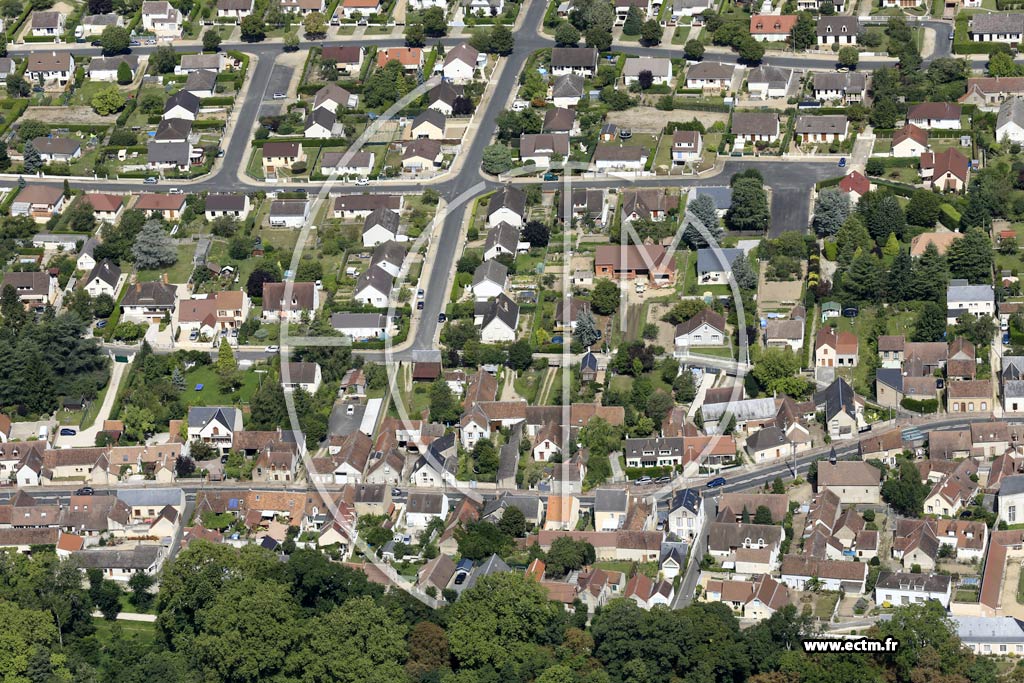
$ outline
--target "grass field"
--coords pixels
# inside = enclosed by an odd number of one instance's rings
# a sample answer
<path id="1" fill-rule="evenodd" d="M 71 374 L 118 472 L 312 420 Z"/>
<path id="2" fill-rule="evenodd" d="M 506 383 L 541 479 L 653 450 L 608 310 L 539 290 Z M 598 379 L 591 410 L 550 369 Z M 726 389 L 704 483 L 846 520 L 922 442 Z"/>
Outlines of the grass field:
<path id="1" fill-rule="evenodd" d="M 105 643 L 112 643 L 116 640 L 124 643 L 142 645 L 152 644 L 156 638 L 156 623 L 125 621 L 108 621 L 102 618 L 94 618 L 97 641 Z"/>
<path id="2" fill-rule="evenodd" d="M 220 381 L 213 366 L 204 366 L 189 371 L 185 376 L 187 388 L 181 397 L 181 402 L 186 406 L 196 406 L 229 405 L 237 403 L 248 403 L 259 386 L 260 378 L 256 373 L 250 372 L 243 373 L 243 382 L 241 387 L 235 392 L 222 390 Z M 204 386 L 199 392 L 194 389 L 197 385 Z"/>
<path id="3" fill-rule="evenodd" d="M 141 270 L 137 273 L 139 282 L 155 281 L 161 278 L 165 272 L 168 277 L 168 281 L 172 283 L 183 283 L 187 282 L 193 270 L 192 261 L 195 249 L 193 245 L 180 245 L 177 247 L 178 255 L 178 261 L 170 267 L 152 270 Z"/>

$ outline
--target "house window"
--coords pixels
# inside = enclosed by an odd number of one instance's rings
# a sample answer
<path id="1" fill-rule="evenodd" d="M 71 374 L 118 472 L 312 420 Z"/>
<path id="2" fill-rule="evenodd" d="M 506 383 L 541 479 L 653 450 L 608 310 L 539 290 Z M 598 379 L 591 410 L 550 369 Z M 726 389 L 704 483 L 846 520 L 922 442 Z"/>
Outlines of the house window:
<path id="1" fill-rule="evenodd" d="M 1010 506 L 1007 511 L 1007 517 L 1009 523 L 1014 523 L 1016 519 L 1016 506 Z"/>

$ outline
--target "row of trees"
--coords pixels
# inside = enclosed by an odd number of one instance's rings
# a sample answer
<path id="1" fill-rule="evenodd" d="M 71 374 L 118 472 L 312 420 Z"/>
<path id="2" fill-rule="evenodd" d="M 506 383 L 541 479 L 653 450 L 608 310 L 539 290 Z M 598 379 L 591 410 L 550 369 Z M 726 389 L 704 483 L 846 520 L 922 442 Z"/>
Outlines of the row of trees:
<path id="1" fill-rule="evenodd" d="M 693 681 L 700 683 L 795 680 L 832 682 L 954 680 L 970 683 L 996 683 L 996 662 L 964 650 L 942 608 L 934 603 L 901 607 L 866 632 L 869 637 L 897 639 L 901 647 L 892 653 L 805 655 L 800 640 L 813 635 L 810 621 L 789 605 L 765 621 L 744 630 L 726 605 L 700 602 L 676 611 L 659 607 L 646 612 L 627 600 L 614 600 L 588 619 L 585 607 L 569 611 L 548 599 L 544 587 L 517 571 L 483 577 L 452 604 L 433 610 L 400 590 L 383 591 L 360 572 L 330 561 L 318 551 L 290 549 L 287 563 L 256 545 L 240 549 L 196 540 L 165 568 L 156 602 L 157 639 L 147 640 L 123 636 L 117 627 L 101 637 L 89 614 L 97 603 L 112 609 L 113 590 L 100 579 L 85 588 L 73 561 L 59 562 L 52 553 L 36 552 L 32 558 L 6 551 L 0 557 L 0 632 L 6 645 L 0 659 L 0 674 L 8 680 L 107 680 L 121 683 L 207 681 L 277 681 L 403 683 L 442 681 L 446 683 L 595 683 Z M 555 576 L 593 557 L 585 545 L 561 541 L 544 555 Z"/>

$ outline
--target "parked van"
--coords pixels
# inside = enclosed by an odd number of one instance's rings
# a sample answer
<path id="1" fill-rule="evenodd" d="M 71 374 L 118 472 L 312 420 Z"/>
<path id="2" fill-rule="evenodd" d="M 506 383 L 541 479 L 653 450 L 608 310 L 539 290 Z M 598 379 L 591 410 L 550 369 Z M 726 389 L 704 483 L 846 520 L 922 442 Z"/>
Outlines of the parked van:
<path id="1" fill-rule="evenodd" d="M 49 434 L 49 426 L 44 424 L 39 427 L 38 432 L 38 439 L 42 441 L 47 441 Z"/>

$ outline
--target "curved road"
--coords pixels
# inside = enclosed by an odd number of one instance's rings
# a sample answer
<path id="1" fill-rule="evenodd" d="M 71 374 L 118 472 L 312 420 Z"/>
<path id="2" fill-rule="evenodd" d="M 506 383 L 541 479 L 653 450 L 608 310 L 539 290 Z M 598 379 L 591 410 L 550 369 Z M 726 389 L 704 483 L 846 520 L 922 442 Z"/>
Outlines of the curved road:
<path id="1" fill-rule="evenodd" d="M 497 115 L 506 108 L 508 94 L 516 88 L 520 72 L 531 52 L 554 45 L 552 39 L 540 32 L 547 4 L 542 0 L 525 0 L 524 16 L 520 17 L 515 50 L 506 60 L 493 91 L 497 96 L 480 104 L 479 127 L 460 154 L 464 155 L 462 171 L 431 184 L 449 202 L 482 182 L 488 192 L 499 184 L 479 171 L 479 159 L 495 134 Z M 238 49 L 258 58 L 250 69 L 246 96 L 236 111 L 236 123 L 224 145 L 224 157 L 218 160 L 210 174 L 198 180 L 177 182 L 193 191 L 221 192 L 278 189 L 291 186 L 265 183 L 239 176 L 238 170 L 247 165 L 251 139 L 276 61 L 282 50 L 281 43 L 231 43 L 223 44 L 224 49 Z M 768 158 L 761 160 L 727 160 L 717 177 L 700 179 L 656 178 L 644 179 L 642 185 L 679 187 L 724 184 L 732 173 L 754 167 L 761 169 L 777 198 L 786 197 L 773 212 L 773 234 L 788 229 L 806 230 L 807 225 L 788 225 L 804 212 L 791 210 L 793 202 L 808 201 L 813 183 L 838 174 L 833 160 L 780 161 Z M 427 293 L 422 314 L 411 345 L 406 351 L 390 354 L 396 360 L 409 358 L 414 350 L 436 349 L 437 317 L 444 307 L 446 290 L 457 255 L 456 248 L 468 204 L 451 209 L 437 234 L 436 258 L 424 289 Z M 831 59 L 804 55 L 772 55 L 766 56 L 765 63 L 799 69 L 832 69 Z M 302 47 L 361 44 L 365 46 L 390 47 L 403 45 L 403 39 L 386 37 L 303 42 Z M 72 180 L 73 186 L 102 190 L 125 190 L 141 186 L 140 180 Z M 950 24 L 926 20 L 920 24 L 936 29 L 936 54 L 931 58 L 948 55 Z M 678 48 L 670 45 L 647 47 L 618 46 L 629 53 L 640 55 L 677 56 Z M 422 191 L 422 184 L 411 182 L 386 182 L 377 186 L 382 192 L 415 193 Z M 574 180 L 577 187 L 621 187 L 622 179 Z M 79 44 L 52 46 L 82 55 L 98 55 L 100 49 Z M 706 60 L 737 63 L 735 53 L 709 50 Z M 339 185 L 331 189 L 333 194 L 362 193 L 363 188 Z M 35 45 L 10 45 L 9 52 L 16 55 L 39 49 Z M 872 60 L 861 65 L 867 71 L 891 63 L 895 60 Z M 441 42 L 448 46 L 463 42 L 466 38 L 445 38 Z M 323 182 L 302 183 L 303 188 L 319 189 Z M 150 54 L 156 47 L 135 48 L 137 54 Z M 196 45 L 178 49 L 191 52 L 201 49 Z M 381 356 L 383 352 L 360 352 L 370 356 Z M 551 190 L 558 183 L 547 183 Z"/>

